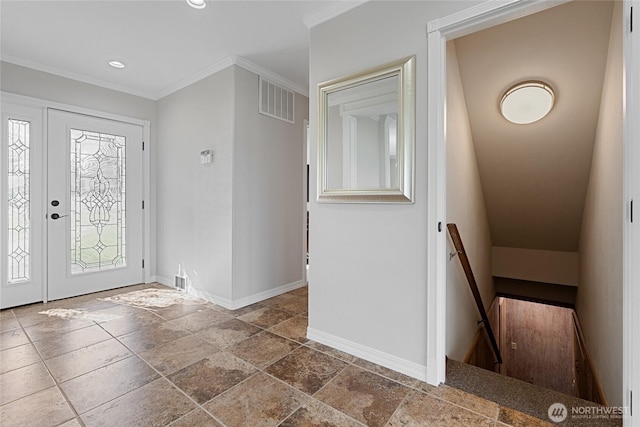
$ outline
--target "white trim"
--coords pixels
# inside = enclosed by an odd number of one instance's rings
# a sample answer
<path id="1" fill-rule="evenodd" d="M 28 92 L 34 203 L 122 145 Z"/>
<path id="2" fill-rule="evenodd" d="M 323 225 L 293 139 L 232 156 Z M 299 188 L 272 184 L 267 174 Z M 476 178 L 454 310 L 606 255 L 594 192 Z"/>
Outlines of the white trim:
<path id="1" fill-rule="evenodd" d="M 309 177 L 307 172 L 308 168 L 308 151 L 311 145 L 310 136 L 309 119 L 303 119 L 303 197 L 302 213 L 303 217 L 303 230 L 302 251 L 303 255 L 302 260 L 302 283 L 308 283 L 307 258 L 308 237 L 307 234 L 307 220 L 308 204 L 307 200 L 311 200 L 310 194 L 307 194 L 307 189 L 311 190 L 311 188 L 308 181 Z"/>
<path id="2" fill-rule="evenodd" d="M 317 342 L 339 350 L 368 361 L 423 381 L 427 380 L 427 367 L 372 348 L 309 327 L 307 330 L 307 338 Z"/>
<path id="3" fill-rule="evenodd" d="M 271 82 L 298 93 L 306 97 L 310 96 L 308 88 L 304 87 L 269 70 L 261 66 L 256 64 L 241 56 L 233 56 L 231 59 L 234 64 L 254 73 Z"/>
<path id="4" fill-rule="evenodd" d="M 199 81 L 233 65 L 236 65 L 255 73 L 270 81 L 302 95 L 308 98 L 309 92 L 307 88 L 281 76 L 240 56 L 230 56 L 219 61 L 192 75 L 170 85 L 154 93 L 144 91 L 105 81 L 81 74 L 70 72 L 65 70 L 7 55 L 1 55 L 0 60 L 6 62 L 43 72 L 101 87 L 156 101 L 162 98 Z"/>
<path id="5" fill-rule="evenodd" d="M 0 97 L 9 102 L 19 103 L 40 108 L 48 108 L 61 110 L 74 113 L 86 115 L 143 126 L 150 126 L 150 121 L 146 120 L 138 119 L 120 115 L 68 104 L 60 103 L 43 99 L 21 95 L 8 92 L 0 91 Z"/>
<path id="6" fill-rule="evenodd" d="M 154 275 L 155 276 L 150 276 L 150 282 L 146 282 L 149 283 L 158 283 L 171 288 L 174 288 L 174 285 L 172 281 L 162 276 Z"/>
<path id="7" fill-rule="evenodd" d="M 168 95 L 193 84 L 201 80 L 225 69 L 234 64 L 234 61 L 232 57 L 227 57 L 209 66 L 198 72 L 176 82 L 155 93 L 150 99 L 158 100 Z"/>
<path id="8" fill-rule="evenodd" d="M 224 297 L 199 289 L 195 288 L 188 283 L 187 286 L 187 293 L 228 309 L 231 310 L 236 310 L 247 306 L 282 294 L 299 288 L 305 286 L 304 282 L 300 280 L 248 296 L 240 298 L 235 300 Z M 174 288 L 172 281 L 162 276 L 153 276 L 153 281 L 169 287 Z"/>
<path id="9" fill-rule="evenodd" d="M 90 84 L 144 98 L 155 100 L 154 94 L 126 86 L 106 81 L 85 75 L 65 70 L 51 66 L 28 60 L 4 54 L 0 56 L 0 60 L 4 62 L 10 63 L 28 68 L 47 73 L 70 79 Z"/>
<path id="10" fill-rule="evenodd" d="M 305 284 L 301 279 L 284 285 L 244 297 L 237 299 L 230 300 L 231 303 L 228 306 L 221 304 L 226 308 L 233 310 L 237 309 L 256 303 L 305 286 Z"/>
<path id="11" fill-rule="evenodd" d="M 150 136 L 150 122 L 143 126 L 143 142 L 144 146 L 143 157 L 143 198 L 144 202 L 143 219 L 143 256 L 144 264 L 143 271 L 145 284 L 151 281 L 152 274 L 155 270 L 155 256 L 152 252 L 151 240 L 152 236 L 152 225 L 156 225 L 156 210 L 152 208 L 155 204 L 155 201 L 151 199 L 151 150 L 154 149 Z"/>
<path id="12" fill-rule="evenodd" d="M 155 220 L 155 212 L 151 212 L 150 206 L 152 201 L 150 189 L 150 152 L 151 148 L 150 137 L 150 121 L 138 119 L 77 106 L 61 103 L 0 91 L 0 99 L 4 102 L 9 102 L 42 109 L 43 119 L 43 159 L 47 158 L 48 141 L 47 124 L 47 109 L 54 109 L 112 120 L 141 126 L 143 130 L 143 137 L 145 141 L 145 150 L 143 154 L 143 197 L 145 201 L 145 211 L 143 215 L 143 257 L 145 261 L 144 273 L 141 279 L 148 283 L 154 277 L 155 256 L 151 249 L 151 232 L 152 220 Z M 43 301 L 47 303 L 47 275 L 43 274 Z M 46 180 L 43 184 L 43 206 L 47 206 Z M 46 237 L 48 233 L 44 232 L 43 255 L 45 255 L 47 246 Z M 43 160 L 44 181 L 47 175 L 47 162 Z M 47 220 L 42 219 L 45 228 Z"/>
<path id="13" fill-rule="evenodd" d="M 235 65 L 252 72 L 267 80 L 307 97 L 308 97 L 308 89 L 265 68 L 256 64 L 245 58 L 240 56 L 229 56 L 197 73 L 165 88 L 154 95 L 151 99 L 157 100 L 197 82 L 229 67 Z"/>
<path id="14" fill-rule="evenodd" d="M 428 382 L 433 385 L 437 385 L 445 381 L 446 369 L 446 254 L 446 155 L 445 147 L 446 93 L 446 47 L 444 38 L 438 33 L 428 33 L 428 91 L 429 95 L 428 144 L 427 148 L 429 176 L 428 180 L 427 249 L 427 283 L 431 285 L 427 286 L 427 352 Z"/>
<path id="15" fill-rule="evenodd" d="M 640 281 L 640 267 L 637 261 L 640 257 L 640 167 L 640 122 L 636 119 L 640 113 L 640 56 L 640 30 L 640 1 L 623 0 L 623 72 L 625 108 L 623 108 L 624 121 L 623 136 L 623 169 L 624 173 L 623 186 L 624 213 L 623 222 L 623 333 L 623 406 L 628 408 L 632 406 L 630 397 L 631 391 L 635 391 L 635 406 L 637 415 L 640 398 L 640 368 L 637 363 L 640 359 L 640 337 L 633 331 L 639 320 L 637 308 L 640 303 L 640 290 L 637 285 Z M 638 414 L 634 420 L 632 414 L 628 414 L 623 421 L 624 426 L 640 425 Z M 635 6 L 633 21 L 636 28 L 630 33 L 631 6 Z M 633 222 L 631 224 L 631 199 L 634 205 Z"/>
<path id="16" fill-rule="evenodd" d="M 449 40 L 476 32 L 548 9 L 557 6 L 572 0 L 489 0 L 485 2 L 442 18 L 430 21 L 427 25 L 427 29 L 428 33 L 438 31 L 444 35 Z"/>
<path id="17" fill-rule="evenodd" d="M 309 29 L 334 18 L 369 1 L 367 0 L 358 0 L 356 1 L 338 1 L 326 8 L 318 12 L 305 17 L 303 20 L 304 25 Z"/>
<path id="18" fill-rule="evenodd" d="M 427 79 L 429 97 L 428 102 L 428 188 L 427 285 L 427 363 L 428 371 L 427 382 L 433 385 L 437 385 L 445 380 L 446 346 L 446 261 L 447 257 L 446 234 L 446 41 L 557 6 L 567 1 L 564 0 L 491 0 L 451 15 L 428 22 L 427 27 L 428 46 Z M 442 224 L 439 233 L 438 223 Z"/>

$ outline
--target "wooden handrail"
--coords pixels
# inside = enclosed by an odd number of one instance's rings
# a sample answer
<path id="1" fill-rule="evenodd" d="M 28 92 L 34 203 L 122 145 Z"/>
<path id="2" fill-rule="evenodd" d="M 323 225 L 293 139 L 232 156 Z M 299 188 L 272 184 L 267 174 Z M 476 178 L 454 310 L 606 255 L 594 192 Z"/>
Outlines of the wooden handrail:
<path id="1" fill-rule="evenodd" d="M 485 309 L 466 253 L 459 233 L 456 224 L 450 223 L 447 227 L 455 248 L 459 256 L 460 261 L 476 303 L 482 319 L 481 321 L 484 325 L 489 337 L 489 339 L 497 360 L 496 364 L 502 364 L 502 359 L 499 348 L 494 335 Z"/>
<path id="2" fill-rule="evenodd" d="M 578 349 L 573 353 L 580 358 L 575 360 L 574 368 L 576 377 L 578 377 L 578 370 L 586 370 L 586 384 L 583 383 L 582 378 L 576 378 L 576 382 L 578 390 L 577 397 L 598 403 L 604 406 L 609 406 L 607 399 L 592 361 L 586 342 L 582 328 L 575 310 L 571 308 L 575 336 L 577 340 Z"/>

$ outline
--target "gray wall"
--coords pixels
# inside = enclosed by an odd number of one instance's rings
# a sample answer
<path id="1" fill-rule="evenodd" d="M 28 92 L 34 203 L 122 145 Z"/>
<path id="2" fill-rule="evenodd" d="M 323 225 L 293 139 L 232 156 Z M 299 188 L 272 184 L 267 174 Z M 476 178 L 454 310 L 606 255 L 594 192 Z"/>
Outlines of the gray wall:
<path id="1" fill-rule="evenodd" d="M 459 72 L 454 42 L 447 42 L 447 218 L 447 223 L 456 223 L 458 228 L 478 286 L 485 308 L 488 311 L 495 294 L 492 276 L 492 243 L 484 199 L 462 85 Z M 480 315 L 458 257 L 452 257 L 447 264 L 447 336 L 446 351 L 449 358 L 462 361 L 473 339 Z M 456 252 L 449 238 L 449 252 Z"/>
<path id="2" fill-rule="evenodd" d="M 235 79 L 235 110 L 233 162 L 233 299 L 242 298 L 278 287 L 298 283 L 302 285 L 304 264 L 303 239 L 303 220 L 306 213 L 304 179 L 306 163 L 304 148 L 304 119 L 308 118 L 309 107 L 308 98 L 295 93 L 294 124 L 262 115 L 258 111 L 259 76 L 240 67 L 234 67 Z"/>
<path id="3" fill-rule="evenodd" d="M 601 105 L 589 183 L 585 203 L 579 248 L 580 258 L 580 283 L 577 294 L 576 308 L 595 367 L 610 405 L 622 406 L 622 337 L 623 269 L 622 265 L 623 199 L 622 195 L 623 183 L 623 123 L 622 46 L 621 3 L 616 1 L 613 14 L 609 50 L 603 88 Z"/>
<path id="4" fill-rule="evenodd" d="M 366 3 L 344 14 L 311 29 L 310 40 L 310 87 L 315 88 L 319 83 L 363 71 L 412 55 L 416 55 L 417 86 L 416 113 L 416 171 L 415 204 L 384 205 L 380 204 L 319 204 L 311 196 L 310 213 L 309 329 L 329 341 L 359 348 L 396 369 L 415 375 L 426 376 L 427 344 L 427 180 L 427 87 L 426 72 L 427 50 L 426 23 L 431 20 L 471 6 L 469 2 L 448 2 L 376 1 Z M 317 152 L 311 151 L 311 188 L 316 188 Z M 317 135 L 317 118 L 313 111 L 310 118 L 310 134 Z M 310 105 L 317 105 L 317 95 L 313 89 L 310 93 Z"/>
<path id="5" fill-rule="evenodd" d="M 258 114 L 259 76 L 238 66 L 232 66 L 160 100 L 158 104 L 159 135 L 158 176 L 159 201 L 158 224 L 158 275 L 170 282 L 180 266 L 186 272 L 194 292 L 224 304 L 236 304 L 284 285 L 303 285 L 304 152 L 303 124 L 308 115 L 308 98 L 296 94 L 295 125 Z M 213 164 L 201 165 L 199 152 L 206 149 L 214 150 Z"/>
<path id="6" fill-rule="evenodd" d="M 193 287 L 205 296 L 231 299 L 232 269 L 231 257 L 232 239 L 232 193 L 234 70 L 230 67 L 163 98 L 158 101 L 158 151 L 157 162 L 158 178 L 157 249 L 158 263 L 157 274 L 164 283 L 171 283 L 179 268 L 184 269 Z M 214 161 L 210 164 L 200 164 L 200 150 L 213 149 Z"/>

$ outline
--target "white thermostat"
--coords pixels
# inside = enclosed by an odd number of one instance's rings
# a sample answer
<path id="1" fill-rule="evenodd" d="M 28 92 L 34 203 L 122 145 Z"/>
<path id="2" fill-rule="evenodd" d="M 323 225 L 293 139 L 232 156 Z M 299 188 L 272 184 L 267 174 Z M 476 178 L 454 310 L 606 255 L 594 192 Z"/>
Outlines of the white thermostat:
<path id="1" fill-rule="evenodd" d="M 201 151 L 200 156 L 201 164 L 207 164 L 212 163 L 213 159 L 213 151 L 211 150 L 205 150 Z"/>

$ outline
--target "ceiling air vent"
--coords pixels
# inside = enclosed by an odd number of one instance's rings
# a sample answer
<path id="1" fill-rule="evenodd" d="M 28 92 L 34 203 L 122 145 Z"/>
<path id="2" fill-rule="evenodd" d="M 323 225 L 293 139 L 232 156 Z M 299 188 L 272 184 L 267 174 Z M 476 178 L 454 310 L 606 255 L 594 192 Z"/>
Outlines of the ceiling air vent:
<path id="1" fill-rule="evenodd" d="M 260 80 L 259 113 L 294 124 L 294 92 L 277 85 L 260 77 Z"/>

